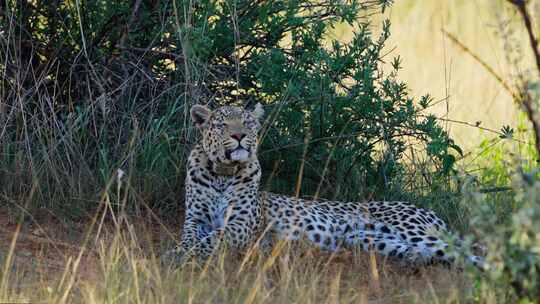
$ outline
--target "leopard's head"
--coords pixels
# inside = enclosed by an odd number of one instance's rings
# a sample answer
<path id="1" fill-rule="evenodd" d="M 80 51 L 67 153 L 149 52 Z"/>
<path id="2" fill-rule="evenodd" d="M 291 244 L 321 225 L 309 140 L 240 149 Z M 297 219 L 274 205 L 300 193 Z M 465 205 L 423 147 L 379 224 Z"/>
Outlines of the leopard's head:
<path id="1" fill-rule="evenodd" d="M 224 106 L 213 110 L 201 105 L 194 105 L 191 109 L 191 118 L 202 134 L 202 146 L 208 157 L 213 162 L 227 164 L 235 164 L 248 162 L 256 159 L 256 155 L 258 146 L 258 133 L 261 127 L 260 119 L 263 117 L 264 111 L 261 105 L 257 104 L 252 111 L 240 107 L 232 106 Z"/>

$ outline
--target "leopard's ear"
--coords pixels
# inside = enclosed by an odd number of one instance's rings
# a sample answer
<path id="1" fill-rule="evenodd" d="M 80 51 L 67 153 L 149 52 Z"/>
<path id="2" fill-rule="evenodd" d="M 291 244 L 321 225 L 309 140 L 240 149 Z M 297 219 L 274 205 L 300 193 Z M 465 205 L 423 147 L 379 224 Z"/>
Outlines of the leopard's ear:
<path id="1" fill-rule="evenodd" d="M 252 112 L 256 119 L 260 120 L 264 115 L 264 111 L 263 107 L 261 103 L 257 103 L 252 111 Z"/>
<path id="2" fill-rule="evenodd" d="M 197 127 L 203 127 L 207 122 L 212 112 L 210 109 L 205 106 L 201 105 L 193 105 L 190 111 L 191 117 L 191 118 L 194 123 Z"/>

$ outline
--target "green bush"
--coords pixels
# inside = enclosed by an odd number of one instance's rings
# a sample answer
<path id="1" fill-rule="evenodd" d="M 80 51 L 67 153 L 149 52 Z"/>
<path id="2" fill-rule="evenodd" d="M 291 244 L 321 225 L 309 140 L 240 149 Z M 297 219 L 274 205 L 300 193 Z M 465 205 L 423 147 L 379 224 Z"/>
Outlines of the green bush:
<path id="1" fill-rule="evenodd" d="M 186 114 L 193 103 L 249 105 L 258 101 L 266 105 L 267 121 L 261 155 L 268 189 L 292 193 L 299 178 L 300 166 L 304 164 L 302 195 L 348 198 L 372 196 L 387 198 L 404 196 L 405 191 L 421 193 L 436 186 L 450 174 L 459 149 L 438 124 L 435 117 L 422 112 L 432 101 L 428 95 L 415 102 L 407 93 L 407 86 L 396 78 L 401 59 L 388 56 L 383 46 L 390 33 L 390 23 L 384 22 L 380 28 L 369 24 L 369 16 L 386 8 L 391 1 L 214 1 L 121 1 L 23 2 L 7 0 L 0 3 L 1 67 L 6 71 L 1 81 L 0 97 L 7 106 L 0 108 L 2 140 L 0 161 L 2 192 L 9 197 L 24 196 L 35 184 L 37 192 L 32 198 L 33 205 L 61 209 L 70 214 L 95 206 L 95 198 L 119 167 L 126 172 L 130 182 L 129 206 L 137 212 L 143 203 L 168 211 L 182 205 L 183 163 L 196 137 Z M 349 42 L 341 42 L 331 38 L 333 27 L 346 23 L 355 33 Z"/>
<path id="2" fill-rule="evenodd" d="M 503 216 L 499 216 L 494 212 L 493 203 L 489 201 L 493 196 L 471 192 L 469 196 L 469 203 L 473 203 L 478 208 L 473 213 L 473 225 L 478 229 L 482 242 L 486 247 L 486 261 L 490 268 L 479 274 L 477 279 L 483 288 L 483 297 L 496 295 L 500 299 L 508 299 L 504 301 L 515 301 L 519 299 L 525 302 L 538 300 L 540 296 L 540 182 L 537 171 L 526 173 L 521 171 L 515 174 L 513 181 L 513 197 L 505 201 L 499 201 L 498 204 L 505 204 L 509 207 L 514 206 L 512 212 Z"/>

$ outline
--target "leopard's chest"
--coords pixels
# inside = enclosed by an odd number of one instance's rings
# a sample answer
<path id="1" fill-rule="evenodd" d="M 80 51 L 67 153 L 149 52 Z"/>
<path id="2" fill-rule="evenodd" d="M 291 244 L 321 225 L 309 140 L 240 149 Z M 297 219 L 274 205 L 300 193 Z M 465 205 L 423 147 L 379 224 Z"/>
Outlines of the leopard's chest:
<path id="1" fill-rule="evenodd" d="M 206 200 L 206 204 L 208 207 L 208 214 L 207 218 L 210 225 L 212 229 L 224 228 L 228 211 L 231 206 L 231 201 L 234 195 L 234 190 L 232 186 L 233 181 L 228 178 L 221 178 L 219 177 L 211 181 L 211 186 L 212 190 L 210 191 L 208 199 Z"/>
<path id="2" fill-rule="evenodd" d="M 198 207 L 202 213 L 204 213 L 202 225 L 208 231 L 216 230 L 224 227 L 230 220 L 239 216 L 238 202 L 238 198 L 245 197 L 246 192 L 249 192 L 248 187 L 242 187 L 237 183 L 238 179 L 234 179 L 226 177 L 217 177 L 209 182 L 209 186 L 206 190 L 202 202 Z M 243 206 L 242 210 L 252 206 Z"/>

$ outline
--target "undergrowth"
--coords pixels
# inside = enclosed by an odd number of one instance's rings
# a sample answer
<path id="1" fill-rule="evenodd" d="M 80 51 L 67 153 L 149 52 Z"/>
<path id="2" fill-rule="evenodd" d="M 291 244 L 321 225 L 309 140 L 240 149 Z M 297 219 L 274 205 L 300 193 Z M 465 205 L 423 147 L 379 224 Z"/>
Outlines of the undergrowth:
<path id="1" fill-rule="evenodd" d="M 70 232 L 69 238 L 77 240 L 77 246 L 63 250 L 60 256 L 40 238 L 32 235 L 32 231 L 15 225 L 8 237 L 2 239 L 2 244 L 11 243 L 6 255 L 0 256 L 2 268 L 0 279 L 0 302 L 79 303 L 368 303 L 375 301 L 390 303 L 416 303 L 435 302 L 439 299 L 447 299 L 451 302 L 465 302 L 474 296 L 466 287 L 471 282 L 458 271 L 435 267 L 421 269 L 413 273 L 403 265 L 393 260 L 386 260 L 368 253 L 353 255 L 350 251 L 334 254 L 317 250 L 310 246 L 296 245 L 293 251 L 286 243 L 278 244 L 268 255 L 262 255 L 255 249 L 245 256 L 234 252 L 222 251 L 206 264 L 189 264 L 182 267 L 160 264 L 158 248 L 166 247 L 170 240 L 163 239 L 168 227 L 150 220 L 133 218 L 121 213 L 111 214 L 112 204 L 104 198 L 101 211 L 94 216 L 95 222 L 86 223 L 84 230 Z M 110 221 L 100 222 L 105 214 L 116 219 L 116 223 Z M 44 235 L 59 228 L 49 224 Z M 43 248 L 23 255 L 32 246 Z"/>
<path id="2" fill-rule="evenodd" d="M 0 80 L 0 196 L 15 211 L 18 200 L 32 190 L 36 193 L 23 206 L 31 212 L 44 208 L 70 219 L 86 217 L 96 209 L 101 189 L 121 169 L 130 180 L 131 189 L 125 197 L 125 209 L 138 215 L 149 210 L 165 217 L 182 212 L 184 165 L 196 138 L 187 113 L 196 102 L 210 105 L 263 103 L 267 114 L 260 151 L 266 189 L 291 194 L 299 182 L 299 195 L 356 200 L 372 197 L 383 199 L 401 199 L 422 196 L 435 190 L 453 191 L 445 186 L 461 150 L 428 111 L 434 99 L 426 95 L 416 101 L 408 93 L 407 85 L 399 80 L 400 58 L 387 56 L 385 43 L 390 34 L 390 23 L 370 24 L 370 16 L 386 10 L 391 1 L 285 1 L 176 1 L 97 2 L 79 1 L 65 3 L 21 5 L 16 1 L 2 1 L 0 5 L 0 67 L 3 71 Z M 353 38 L 346 44 L 328 36 L 334 27 L 345 23 L 353 29 Z M 385 61 L 392 69 L 383 69 Z"/>

